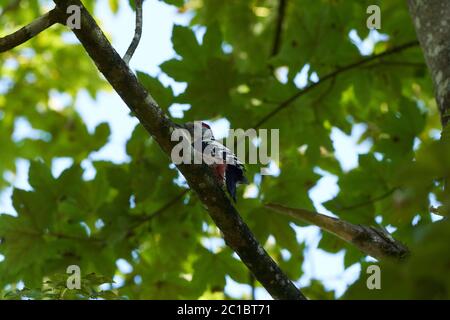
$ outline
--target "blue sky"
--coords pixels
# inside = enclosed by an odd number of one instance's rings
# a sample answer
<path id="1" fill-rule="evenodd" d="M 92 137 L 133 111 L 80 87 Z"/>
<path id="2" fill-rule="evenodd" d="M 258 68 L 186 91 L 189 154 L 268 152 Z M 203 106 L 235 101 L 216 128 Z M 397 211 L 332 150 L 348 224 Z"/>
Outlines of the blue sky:
<path id="1" fill-rule="evenodd" d="M 146 0 L 144 4 L 144 23 L 143 38 L 130 64 L 133 69 L 141 70 L 159 78 L 166 85 L 171 85 L 176 93 L 182 92 L 186 85 L 175 83 L 160 72 L 158 65 L 175 55 L 170 42 L 173 24 L 187 25 L 190 16 L 178 14 L 176 8 L 155 0 Z M 128 109 L 116 93 L 110 91 L 100 93 L 96 101 L 92 100 L 86 92 L 82 92 L 78 95 L 76 107 L 89 129 L 93 130 L 100 122 L 108 122 L 113 130 L 108 145 L 90 156 L 91 160 L 103 159 L 118 162 L 128 161 L 124 146 L 138 121 L 130 117 Z M 337 297 L 343 293 L 348 284 L 356 280 L 360 272 L 359 264 L 344 270 L 343 262 L 344 252 L 330 254 L 316 248 L 321 235 L 317 227 L 297 227 L 293 225 L 297 233 L 298 240 L 306 242 L 305 261 L 302 267 L 304 274 L 296 283 L 301 286 L 305 286 L 313 279 L 321 280 L 327 289 L 335 290 Z M 104 28 L 111 36 L 114 47 L 121 55 L 125 52 L 134 33 L 134 14 L 124 0 L 117 15 L 112 15 L 106 1 L 100 1 L 95 13 Z M 368 141 L 358 144 L 359 138 L 365 129 L 363 125 L 356 125 L 349 137 L 338 129 L 332 129 L 333 144 L 336 150 L 336 156 L 344 170 L 349 170 L 357 166 L 358 154 L 367 152 L 371 145 Z M 319 171 L 323 176 L 315 187 L 309 192 L 318 212 L 330 214 L 321 204 L 335 196 L 338 191 L 337 178 L 323 171 Z M 362 41 L 355 32 L 351 32 L 349 38 L 360 50 L 363 55 L 372 53 L 374 43 L 382 38 L 377 32 L 370 33 L 369 38 Z M 16 187 L 28 189 L 27 177 L 28 163 L 24 160 L 18 160 L 18 176 L 9 177 Z M 227 293 L 238 298 L 244 292 L 250 292 L 249 286 L 238 284 L 227 278 Z M 11 188 L 0 195 L 0 212 L 14 214 L 10 199 Z M 228 124 L 226 120 L 211 123 L 216 136 L 225 135 Z M 57 175 L 72 162 L 66 159 L 59 159 L 54 162 L 53 173 Z M 296 77 L 295 83 L 300 87 L 305 86 L 308 75 L 308 65 Z M 25 136 L 30 134 L 30 129 L 24 124 L 18 123 L 16 135 Z M 129 273 L 131 266 L 121 258 L 117 263 L 119 270 L 124 273 Z M 222 239 L 209 240 L 205 245 L 212 250 L 224 244 Z M 86 170 L 85 177 L 91 178 L 95 173 L 89 161 L 85 161 L 83 165 Z M 257 289 L 257 298 L 271 298 L 264 289 Z M 55 103 L 64 103 L 64 95 L 54 94 Z M 286 70 L 280 69 L 278 75 L 282 82 Z M 182 114 L 180 108 L 172 108 L 173 114 Z M 67 35 L 66 41 L 76 41 L 72 35 Z M 318 76 L 313 74 L 311 78 L 315 82 Z M 197 36 L 203 35 L 200 28 Z M 120 277 L 115 280 L 120 283 Z M 280 139 L 284 133 L 280 132 Z"/>

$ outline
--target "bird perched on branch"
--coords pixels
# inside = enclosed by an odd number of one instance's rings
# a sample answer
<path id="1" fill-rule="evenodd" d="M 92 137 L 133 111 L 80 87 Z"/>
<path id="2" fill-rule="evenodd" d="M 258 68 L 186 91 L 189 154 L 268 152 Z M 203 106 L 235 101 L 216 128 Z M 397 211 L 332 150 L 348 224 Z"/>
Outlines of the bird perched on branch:
<path id="1" fill-rule="evenodd" d="M 245 176 L 245 168 L 243 163 L 234 155 L 232 151 L 221 143 L 215 140 L 213 133 L 209 125 L 203 122 L 197 121 L 199 122 L 187 122 L 183 127 L 188 130 L 193 139 L 194 151 L 197 144 L 201 149 L 203 163 L 205 163 L 212 168 L 218 181 L 222 187 L 225 186 L 232 199 L 236 202 L 236 189 L 239 184 L 248 184 L 247 178 Z"/>

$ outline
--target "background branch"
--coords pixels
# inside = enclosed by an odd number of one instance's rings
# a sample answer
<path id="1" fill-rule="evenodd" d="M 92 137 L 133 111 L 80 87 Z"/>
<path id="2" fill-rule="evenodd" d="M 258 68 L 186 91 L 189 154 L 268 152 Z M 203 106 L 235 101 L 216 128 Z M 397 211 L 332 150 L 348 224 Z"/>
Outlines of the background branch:
<path id="1" fill-rule="evenodd" d="M 136 16 L 135 29 L 135 33 L 132 41 L 123 58 L 126 64 L 130 64 L 129 63 L 137 48 L 139 44 L 142 35 L 143 21 L 143 10 L 142 8 L 143 4 L 143 0 L 135 0 Z"/>
<path id="2" fill-rule="evenodd" d="M 278 11 L 276 21 L 276 26 L 274 40 L 272 49 L 271 54 L 271 56 L 275 56 L 279 51 L 281 44 L 282 33 L 285 15 L 287 3 L 287 0 L 279 0 L 278 7 Z"/>
<path id="3" fill-rule="evenodd" d="M 388 197 L 398 189 L 399 188 L 393 188 L 380 195 L 359 203 L 344 207 L 338 209 L 345 210 L 351 210 L 369 205 L 384 199 Z"/>
<path id="4" fill-rule="evenodd" d="M 418 62 L 398 61 L 386 61 L 383 60 L 376 62 L 363 67 L 367 69 L 371 68 L 382 67 L 397 67 L 416 68 L 425 68 L 426 64 L 422 62 Z"/>
<path id="5" fill-rule="evenodd" d="M 416 41 L 409 42 L 378 54 L 365 58 L 361 60 L 336 69 L 336 70 L 321 77 L 319 81 L 311 84 L 304 88 L 305 89 L 300 90 L 284 101 L 280 103 L 278 107 L 277 107 L 266 115 L 259 121 L 255 124 L 254 128 L 258 128 L 281 111 L 290 106 L 293 102 L 313 89 L 343 73 L 350 71 L 375 60 L 384 57 L 398 53 L 403 51 L 412 47 L 418 46 L 419 43 Z"/>
<path id="6" fill-rule="evenodd" d="M 151 220 L 160 215 L 173 206 L 178 203 L 179 200 L 183 199 L 184 196 L 188 193 L 189 193 L 190 189 L 186 189 L 176 196 L 170 200 L 160 208 L 152 213 L 148 215 L 141 217 L 137 220 L 137 225 L 132 227 L 134 228 L 142 224 Z"/>
<path id="7" fill-rule="evenodd" d="M 278 204 L 269 203 L 264 206 L 275 211 L 317 226 L 323 230 L 333 234 L 345 241 L 353 245 L 366 254 L 371 256 L 380 260 L 388 258 L 403 259 L 409 254 L 409 250 L 401 243 L 393 238 L 389 233 L 379 228 L 357 225 L 335 218 L 330 217 L 319 213 L 306 210 L 286 207 Z"/>
<path id="8" fill-rule="evenodd" d="M 306 299 L 303 295 L 287 277 L 259 243 L 223 191 L 217 183 L 211 169 L 205 165 L 192 165 L 182 164 L 177 167 L 187 180 L 189 185 L 197 194 L 213 220 L 222 232 L 226 244 L 234 250 L 259 281 L 275 299 Z M 138 81 L 136 77 L 114 49 L 94 20 L 79 0 L 54 0 L 61 13 L 65 13 L 68 6 L 77 5 L 81 7 L 81 28 L 72 30 L 98 68 L 144 127 L 153 137 L 167 155 L 171 154 L 172 147 L 177 143 L 171 141 L 171 135 L 176 126 L 160 108 L 152 97 Z"/>

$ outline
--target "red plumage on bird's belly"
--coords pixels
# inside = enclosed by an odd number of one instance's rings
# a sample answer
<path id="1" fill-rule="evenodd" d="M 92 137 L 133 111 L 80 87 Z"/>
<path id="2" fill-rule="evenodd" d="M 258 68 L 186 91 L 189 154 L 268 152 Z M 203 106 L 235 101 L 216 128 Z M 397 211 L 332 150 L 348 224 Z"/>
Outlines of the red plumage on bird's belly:
<path id="1" fill-rule="evenodd" d="M 226 164 L 215 164 L 214 167 L 214 172 L 219 182 L 222 184 L 224 183 L 225 179 Z"/>

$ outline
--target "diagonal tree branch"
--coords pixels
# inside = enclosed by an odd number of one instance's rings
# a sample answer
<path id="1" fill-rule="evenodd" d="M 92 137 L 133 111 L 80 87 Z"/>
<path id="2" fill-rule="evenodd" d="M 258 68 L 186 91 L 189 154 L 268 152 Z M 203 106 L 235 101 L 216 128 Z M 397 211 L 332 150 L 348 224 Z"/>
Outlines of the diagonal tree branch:
<path id="1" fill-rule="evenodd" d="M 409 255 L 409 250 L 403 244 L 396 240 L 387 232 L 379 228 L 357 225 L 338 219 L 327 216 L 319 213 L 306 210 L 286 207 L 278 204 L 269 203 L 264 206 L 275 211 L 317 226 L 323 230 L 333 234 L 356 247 L 361 251 L 380 260 L 388 258 L 403 259 Z"/>
<path id="2" fill-rule="evenodd" d="M 139 44 L 142 35 L 143 21 L 143 10 L 142 8 L 143 4 L 143 0 L 135 0 L 136 13 L 135 32 L 134 36 L 131 43 L 124 56 L 123 59 L 128 65 L 137 48 Z"/>
<path id="3" fill-rule="evenodd" d="M 238 255 L 259 281 L 275 299 L 306 299 L 303 295 L 287 277 L 259 243 L 223 191 L 217 183 L 210 168 L 205 165 L 192 165 L 183 164 L 177 166 L 187 180 L 189 185 L 197 194 L 211 217 L 223 234 L 225 241 Z M 77 4 L 81 9 L 81 28 L 72 30 L 98 68 L 144 127 L 153 137 L 167 155 L 171 154 L 172 147 L 177 143 L 171 141 L 171 134 L 176 126 L 160 108 L 152 97 L 138 81 L 136 77 L 108 41 L 95 21 L 79 0 L 54 0 L 61 13 L 65 15 L 68 6 Z"/>
<path id="4" fill-rule="evenodd" d="M 29 24 L 25 26 L 17 31 L 11 34 L 4 37 L 0 38 L 0 53 L 7 51 L 16 47 L 24 43 L 37 35 L 41 32 L 50 27 L 54 24 L 60 21 L 59 18 L 59 14 L 57 10 L 53 9 L 44 15 L 38 18 Z"/>
<path id="5" fill-rule="evenodd" d="M 267 114 L 252 127 L 259 128 L 263 124 L 280 112 L 289 106 L 295 101 L 299 98 L 315 88 L 332 79 L 343 73 L 350 71 L 375 60 L 384 57 L 398 53 L 410 48 L 418 46 L 419 43 L 416 41 L 412 41 L 383 52 L 379 54 L 374 55 L 356 62 L 351 63 L 345 66 L 339 68 L 331 72 L 320 78 L 318 82 L 313 83 L 309 85 L 303 89 L 298 91 L 290 97 L 284 101 L 279 104 L 276 108 Z"/>

